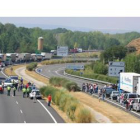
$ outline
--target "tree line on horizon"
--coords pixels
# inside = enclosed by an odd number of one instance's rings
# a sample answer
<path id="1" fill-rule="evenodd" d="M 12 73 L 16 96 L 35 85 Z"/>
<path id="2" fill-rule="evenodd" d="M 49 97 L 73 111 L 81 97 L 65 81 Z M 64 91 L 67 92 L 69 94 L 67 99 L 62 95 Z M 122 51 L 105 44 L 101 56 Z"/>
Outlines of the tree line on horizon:
<path id="1" fill-rule="evenodd" d="M 140 37 L 140 33 L 136 32 L 125 33 L 121 34 L 105 34 L 101 32 L 97 31 L 91 32 L 71 31 L 64 28 L 60 28 L 49 30 L 47 29 L 45 30 L 38 27 L 34 28 L 17 27 L 13 24 L 8 23 L 4 24 L 0 23 L 0 51 L 4 53 L 12 52 L 19 52 L 19 53 L 23 52 L 27 52 L 32 53 L 36 52 L 38 43 L 38 37 L 42 36 L 44 38 L 43 51 L 48 52 L 50 52 L 50 50 L 54 50 L 59 46 L 67 46 L 70 48 L 68 49 L 74 48 L 75 43 L 77 45 L 76 46 L 84 49 L 85 50 L 95 49 L 100 50 L 104 50 L 112 47 L 121 46 L 125 46 L 132 40 Z"/>

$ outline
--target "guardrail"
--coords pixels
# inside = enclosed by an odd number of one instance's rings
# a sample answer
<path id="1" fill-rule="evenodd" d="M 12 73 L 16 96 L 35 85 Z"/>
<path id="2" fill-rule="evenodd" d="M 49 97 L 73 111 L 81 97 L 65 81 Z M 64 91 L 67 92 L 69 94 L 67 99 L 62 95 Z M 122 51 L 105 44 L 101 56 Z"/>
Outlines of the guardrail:
<path id="1" fill-rule="evenodd" d="M 79 76 L 69 74 L 64 71 L 64 75 L 66 75 L 77 78 L 91 81 L 103 84 L 113 84 L 108 82 L 107 82 L 94 79 L 87 78 Z"/>

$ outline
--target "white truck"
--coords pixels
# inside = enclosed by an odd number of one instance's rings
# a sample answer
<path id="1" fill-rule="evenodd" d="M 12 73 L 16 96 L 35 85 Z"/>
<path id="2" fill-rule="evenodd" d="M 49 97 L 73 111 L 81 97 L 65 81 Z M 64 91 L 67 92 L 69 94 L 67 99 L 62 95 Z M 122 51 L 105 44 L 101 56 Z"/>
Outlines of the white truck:
<path id="1" fill-rule="evenodd" d="M 31 54 L 29 53 L 22 53 L 18 54 L 18 56 L 17 60 L 20 61 L 24 61 L 22 62 L 29 61 L 30 61 L 31 57 Z"/>
<path id="2" fill-rule="evenodd" d="M 43 57 L 41 54 L 31 54 L 31 59 L 34 61 L 41 61 Z"/>
<path id="3" fill-rule="evenodd" d="M 140 88 L 139 89 L 140 82 L 139 84 L 140 78 L 140 74 L 136 73 L 122 72 L 120 74 L 120 89 L 121 89 L 127 92 L 133 93 L 137 93 L 140 94 L 140 93 L 138 93 Z"/>
<path id="4" fill-rule="evenodd" d="M 52 53 L 48 53 L 42 52 L 41 53 L 43 60 L 50 60 L 52 57 Z"/>

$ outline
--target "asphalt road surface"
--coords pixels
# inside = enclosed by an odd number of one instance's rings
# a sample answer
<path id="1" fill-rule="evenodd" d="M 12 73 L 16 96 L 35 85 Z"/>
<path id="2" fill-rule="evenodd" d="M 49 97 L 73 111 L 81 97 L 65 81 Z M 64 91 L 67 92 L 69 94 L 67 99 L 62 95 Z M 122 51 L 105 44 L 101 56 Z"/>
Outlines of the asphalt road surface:
<path id="1" fill-rule="evenodd" d="M 46 101 L 42 99 L 43 100 L 37 100 L 35 104 L 34 101 L 29 99 L 30 98 L 24 98 L 22 97 L 22 93 L 21 91 L 17 92 L 19 91 L 16 92 L 16 97 L 12 96 L 13 92 L 13 90 L 11 90 L 10 96 L 7 96 L 7 91 L 5 88 L 4 94 L 0 94 L 0 123 L 64 123 L 63 119 L 62 119 L 52 107 L 48 107 Z M 6 78 L 6 76 L 4 76 L 0 71 L 0 79 L 2 80 Z"/>
<path id="2" fill-rule="evenodd" d="M 72 77 L 64 74 L 64 71 L 66 67 L 66 65 L 71 65 L 69 64 L 57 64 L 53 65 L 48 65 L 42 66 L 38 69 L 41 69 L 40 75 L 41 74 L 49 78 L 55 76 L 59 77 L 63 77 L 70 80 L 76 82 L 80 88 L 81 86 L 82 88 L 82 84 L 85 83 L 95 83 L 97 82 L 88 81 L 90 80 L 85 80 L 77 78 Z M 124 106 L 121 106 L 118 102 L 110 100 L 111 99 L 105 99 L 105 101 L 125 111 L 126 111 Z M 129 113 L 137 117 L 138 118 L 140 118 L 140 112 L 130 111 L 129 112 Z M 103 84 L 98 83 L 98 87 L 101 88 L 103 87 Z M 98 95 L 96 94 L 91 95 L 95 97 L 98 98 Z M 85 63 L 80 63 L 77 65 L 81 65 L 79 64 L 83 65 Z"/>
<path id="3" fill-rule="evenodd" d="M 93 83 L 93 82 L 86 80 L 75 78 L 70 76 L 64 75 L 64 71 L 67 65 L 71 65 L 69 64 L 55 64 L 53 65 L 46 65 L 39 68 L 40 69 L 42 70 L 41 73 L 42 74 L 47 77 L 50 78 L 55 76 L 59 77 L 63 77 L 72 81 L 76 82 L 79 86 L 80 87 L 82 87 L 82 84 L 85 83 Z M 84 63 L 78 63 L 78 65 L 82 65 L 86 63 Z M 99 87 L 101 87 L 104 85 L 100 84 Z"/>

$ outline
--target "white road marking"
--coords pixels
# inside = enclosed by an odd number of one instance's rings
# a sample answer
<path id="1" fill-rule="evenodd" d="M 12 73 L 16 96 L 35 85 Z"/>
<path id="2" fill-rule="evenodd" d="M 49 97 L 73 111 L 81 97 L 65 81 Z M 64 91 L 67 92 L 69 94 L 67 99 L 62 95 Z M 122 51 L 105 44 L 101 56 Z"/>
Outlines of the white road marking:
<path id="1" fill-rule="evenodd" d="M 3 68 L 1 72 L 5 77 L 9 78 L 8 77 L 3 71 Z"/>
<path id="2" fill-rule="evenodd" d="M 18 104 L 17 100 L 16 103 Z"/>
<path id="3" fill-rule="evenodd" d="M 48 113 L 51 117 L 56 124 L 57 122 L 55 119 L 46 107 L 38 100 L 37 100 Z"/>
<path id="4" fill-rule="evenodd" d="M 23 113 L 21 109 L 20 111 L 22 113 Z"/>

